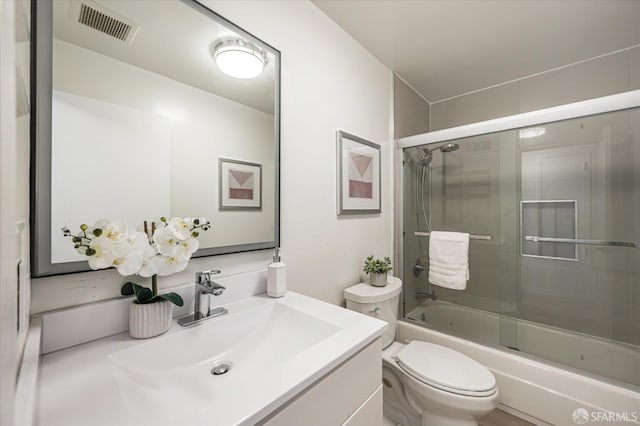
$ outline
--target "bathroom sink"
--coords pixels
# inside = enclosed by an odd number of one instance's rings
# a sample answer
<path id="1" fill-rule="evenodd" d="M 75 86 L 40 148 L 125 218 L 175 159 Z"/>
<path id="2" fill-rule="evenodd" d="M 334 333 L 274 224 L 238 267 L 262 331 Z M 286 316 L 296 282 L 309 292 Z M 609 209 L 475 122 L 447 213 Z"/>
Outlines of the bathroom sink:
<path id="1" fill-rule="evenodd" d="M 135 424 L 171 425 L 191 422 L 190 416 L 198 416 L 203 407 L 210 407 L 213 400 L 222 406 L 238 403 L 244 399 L 261 399 L 260 392 L 256 388 L 256 382 L 273 389 L 287 383 L 287 376 L 294 377 L 308 364 L 309 358 L 300 355 L 313 349 L 315 345 L 340 331 L 341 327 L 277 302 L 271 302 L 237 312 L 230 310 L 230 314 L 108 355 L 112 372 L 125 404 L 133 415 L 139 414 Z M 150 411 L 155 414 L 151 417 L 147 416 Z"/>
<path id="2" fill-rule="evenodd" d="M 339 330 L 336 326 L 276 302 L 222 317 L 146 343 L 109 355 L 110 360 L 122 367 L 140 373 L 153 374 L 159 372 L 187 369 L 209 374 L 210 366 L 222 359 L 232 361 L 235 371 L 260 370 L 273 367 Z"/>

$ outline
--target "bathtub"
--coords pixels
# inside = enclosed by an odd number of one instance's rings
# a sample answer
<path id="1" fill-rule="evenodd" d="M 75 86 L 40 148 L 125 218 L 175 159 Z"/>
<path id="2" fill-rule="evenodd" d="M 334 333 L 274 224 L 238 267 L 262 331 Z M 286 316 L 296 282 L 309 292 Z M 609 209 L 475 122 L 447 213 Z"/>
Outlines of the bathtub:
<path id="1" fill-rule="evenodd" d="M 500 406 L 504 410 L 537 424 L 568 425 L 573 424 L 574 411 L 581 408 L 586 410 L 594 424 L 640 424 L 640 387 L 626 383 L 640 383 L 640 355 L 637 347 L 623 344 L 522 320 L 501 319 L 497 314 L 440 301 L 429 301 L 410 312 L 407 317 L 399 322 L 398 341 L 424 340 L 443 345 L 467 354 L 488 367 L 496 377 L 501 393 Z M 513 336 L 517 333 L 520 353 L 498 347 L 498 337 L 501 329 L 506 337 Z M 488 345 L 478 344 L 457 336 L 470 336 Z M 443 331 L 436 331 L 421 324 L 423 318 L 433 327 Z M 619 380 L 623 383 L 601 377 L 599 375 Z"/>

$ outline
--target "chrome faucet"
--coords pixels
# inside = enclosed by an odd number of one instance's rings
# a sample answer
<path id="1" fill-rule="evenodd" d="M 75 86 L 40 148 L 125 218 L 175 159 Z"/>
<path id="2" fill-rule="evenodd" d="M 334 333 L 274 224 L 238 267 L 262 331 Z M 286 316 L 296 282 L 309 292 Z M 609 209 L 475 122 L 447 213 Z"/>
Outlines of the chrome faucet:
<path id="1" fill-rule="evenodd" d="M 414 292 L 414 294 L 416 298 L 416 300 L 426 299 L 437 300 L 438 297 L 432 292 Z"/>
<path id="2" fill-rule="evenodd" d="M 226 288 L 212 280 L 212 276 L 220 273 L 220 270 L 208 270 L 210 271 L 197 272 L 195 276 L 194 313 L 178 319 L 178 323 L 182 326 L 189 326 L 203 321 L 212 318 L 229 313 L 226 309 L 222 307 L 211 309 L 210 304 L 211 296 L 220 296 Z"/>

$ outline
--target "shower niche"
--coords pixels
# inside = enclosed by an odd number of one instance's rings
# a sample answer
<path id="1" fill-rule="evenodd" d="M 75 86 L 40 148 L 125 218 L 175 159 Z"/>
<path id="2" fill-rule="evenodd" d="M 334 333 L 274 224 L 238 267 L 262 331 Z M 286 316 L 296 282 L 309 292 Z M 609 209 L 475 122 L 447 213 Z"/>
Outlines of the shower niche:
<path id="1" fill-rule="evenodd" d="M 576 200 L 537 200 L 533 201 L 521 201 L 521 227 L 521 255 L 526 256 L 562 260 L 577 260 L 577 254 L 576 245 L 567 241 L 576 239 L 577 212 L 576 207 Z"/>

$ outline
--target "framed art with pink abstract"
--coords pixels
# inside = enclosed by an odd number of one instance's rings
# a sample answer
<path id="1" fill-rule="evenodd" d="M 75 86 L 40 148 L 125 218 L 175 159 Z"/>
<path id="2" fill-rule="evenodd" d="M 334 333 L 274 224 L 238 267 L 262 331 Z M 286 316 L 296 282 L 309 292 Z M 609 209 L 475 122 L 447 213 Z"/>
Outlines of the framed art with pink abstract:
<path id="1" fill-rule="evenodd" d="M 337 211 L 338 215 L 347 214 L 381 213 L 381 169 L 380 146 L 364 139 L 342 131 L 337 131 L 338 190 Z"/>
<path id="2" fill-rule="evenodd" d="M 223 158 L 219 158 L 219 210 L 226 210 L 262 209 L 262 168 L 261 164 Z"/>

